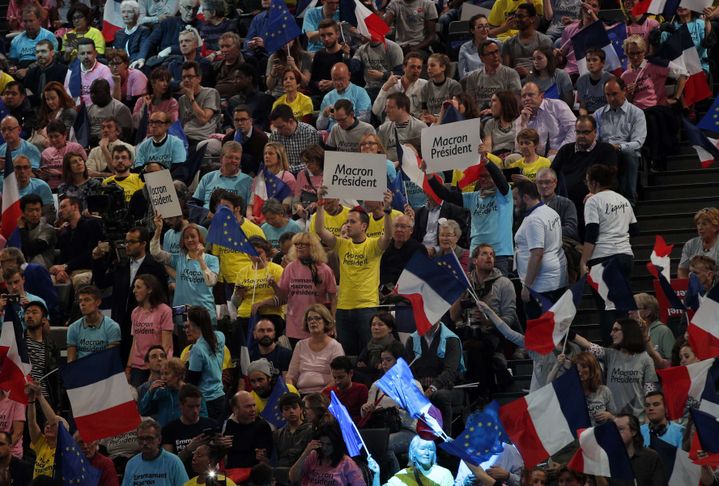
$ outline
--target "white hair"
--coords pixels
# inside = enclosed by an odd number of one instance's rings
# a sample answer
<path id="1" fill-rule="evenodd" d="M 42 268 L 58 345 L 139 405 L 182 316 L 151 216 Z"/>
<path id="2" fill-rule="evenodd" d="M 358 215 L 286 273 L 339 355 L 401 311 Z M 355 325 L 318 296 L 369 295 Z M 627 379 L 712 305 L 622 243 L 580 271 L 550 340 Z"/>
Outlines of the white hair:
<path id="1" fill-rule="evenodd" d="M 120 8 L 122 9 L 123 6 L 127 6 L 133 9 L 138 15 L 139 16 L 140 11 L 140 7 L 138 2 L 135 0 L 123 0 L 121 3 Z"/>
<path id="2" fill-rule="evenodd" d="M 182 30 L 178 36 L 178 38 L 181 36 L 190 34 L 194 36 L 198 47 L 201 47 L 203 42 L 202 38 L 198 30 L 190 25 L 186 25 L 184 29 L 185 30 Z"/>

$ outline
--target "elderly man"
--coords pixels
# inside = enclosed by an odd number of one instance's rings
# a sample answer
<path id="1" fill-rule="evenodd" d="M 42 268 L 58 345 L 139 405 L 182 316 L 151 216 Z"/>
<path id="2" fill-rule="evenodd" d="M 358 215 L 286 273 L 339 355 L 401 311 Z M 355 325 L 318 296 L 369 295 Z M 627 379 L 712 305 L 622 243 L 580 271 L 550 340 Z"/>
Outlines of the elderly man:
<path id="1" fill-rule="evenodd" d="M 391 94 L 398 92 L 406 94 L 410 100 L 411 104 L 409 112 L 414 116 L 419 118 L 422 112 L 421 108 L 422 102 L 420 98 L 420 94 L 424 86 L 428 81 L 425 79 L 420 78 L 424 61 L 422 55 L 418 52 L 410 52 L 403 59 L 403 75 L 390 74 L 379 91 L 373 103 L 372 110 L 375 116 L 381 119 L 384 117 L 384 113 L 387 97 Z"/>
<path id="2" fill-rule="evenodd" d="M 187 473 L 180 458 L 174 454 L 160 447 L 161 441 L 161 426 L 153 419 L 149 418 L 143 420 L 137 428 L 137 439 L 140 445 L 140 452 L 129 460 L 124 471 L 123 486 L 128 486 L 145 482 L 148 477 L 162 478 L 164 482 L 158 484 L 166 484 L 170 485 L 183 484 L 189 480 Z"/>
<path id="3" fill-rule="evenodd" d="M 201 179 L 193 195 L 194 198 L 203 201 L 205 207 L 209 208 L 211 197 L 214 191 L 218 189 L 223 189 L 243 197 L 243 201 L 249 201 L 252 182 L 252 178 L 241 171 L 240 168 L 243 150 L 241 144 L 235 141 L 228 141 L 222 147 L 222 153 L 220 161 L 220 169 L 206 173 Z"/>
<path id="4" fill-rule="evenodd" d="M 178 164 L 184 164 L 187 158 L 187 154 L 183 142 L 178 137 L 168 133 L 169 127 L 172 122 L 170 118 L 166 113 L 159 111 L 155 111 L 150 114 L 148 124 L 148 133 L 149 137 L 139 144 L 136 149 L 134 167 L 139 168 L 143 167 L 147 164 L 153 162 L 161 164 L 164 168 L 169 169 Z"/>
<path id="5" fill-rule="evenodd" d="M 119 485 L 117 472 L 113 461 L 108 457 L 99 452 L 99 441 L 86 442 L 81 436 L 80 432 L 76 431 L 73 436 L 78 445 L 90 464 L 101 472 L 99 484 L 111 486 L 115 486 Z"/>
<path id="6" fill-rule="evenodd" d="M 519 120 L 519 129 L 532 128 L 539 132 L 540 142 L 537 153 L 543 156 L 552 158 L 562 146 L 575 141 L 575 126 L 576 118 L 569 107 L 564 101 L 553 99 L 545 99 L 542 92 L 537 84 L 530 82 L 525 84 L 521 91 L 522 108 Z"/>
<path id="7" fill-rule="evenodd" d="M 35 46 L 35 57 L 36 61 L 27 68 L 26 73 L 23 79 L 23 86 L 32 93 L 28 96 L 33 107 L 38 108 L 41 103 L 41 95 L 46 84 L 55 81 L 63 84 L 67 73 L 67 67 L 56 55 L 56 46 L 49 40 L 40 40 Z"/>
<path id="8" fill-rule="evenodd" d="M 268 139 L 273 142 L 278 142 L 284 145 L 289 159 L 290 171 L 294 174 L 301 172 L 306 168 L 305 164 L 301 161 L 301 154 L 308 146 L 320 143 L 320 137 L 317 131 L 309 124 L 296 120 L 291 108 L 287 105 L 282 104 L 274 108 L 270 114 L 270 121 L 274 130 Z"/>
<path id="9" fill-rule="evenodd" d="M 269 465 L 273 445 L 271 428 L 263 419 L 258 416 L 256 403 L 251 393 L 244 391 L 240 391 L 231 398 L 232 415 L 226 420 L 222 429 L 224 436 L 232 436 L 232 444 L 228 451 L 225 465 L 228 469 L 235 468 L 249 468 L 261 462 Z"/>
<path id="10" fill-rule="evenodd" d="M 402 214 L 393 218 L 393 233 L 391 242 L 389 246 L 382 256 L 380 262 L 380 284 L 389 289 L 393 289 L 400 275 L 409 261 L 416 251 L 420 251 L 426 254 L 428 252 L 423 244 L 412 238 L 413 229 L 415 224 L 414 219 L 404 214 Z"/>
<path id="11" fill-rule="evenodd" d="M 54 252 L 57 236 L 55 228 L 42 218 L 43 210 L 47 213 L 54 213 L 54 204 L 49 204 L 45 211 L 43 199 L 37 194 L 32 192 L 19 198 L 22 215 L 18 220 L 17 226 L 19 230 L 21 241 L 21 247 L 26 259 L 32 263 L 36 263 L 49 268 L 54 260 Z M 19 174 L 23 176 L 23 170 Z"/>
<path id="12" fill-rule="evenodd" d="M 179 55 L 173 56 L 165 65 L 170 73 L 172 78 L 171 85 L 171 92 L 178 93 L 181 88 L 182 67 L 184 63 L 193 61 L 199 64 L 203 79 L 205 80 L 209 74 L 210 68 L 210 63 L 207 59 L 199 55 L 199 46 L 203 43 L 198 31 L 193 27 L 188 25 L 184 30 L 180 31 L 178 37 Z"/>
<path id="13" fill-rule="evenodd" d="M 562 237 L 575 240 L 579 239 L 577 224 L 577 213 L 576 208 L 571 200 L 563 196 L 556 194 L 558 180 L 556 172 L 550 168 L 542 168 L 537 173 L 535 182 L 537 186 L 542 202 L 559 214 L 562 226 Z"/>
<path id="14" fill-rule="evenodd" d="M 208 85 L 213 86 L 219 93 L 221 98 L 226 99 L 238 94 L 238 89 L 236 79 L 238 75 L 238 67 L 245 62 L 241 53 L 241 38 L 234 32 L 224 32 L 219 39 L 219 54 L 222 58 L 216 61 L 212 64 L 210 72 L 208 76 L 210 81 Z M 217 53 L 210 55 L 210 59 L 215 59 Z"/>
<path id="15" fill-rule="evenodd" d="M 641 150 L 647 135 L 647 127 L 644 112 L 626 99 L 626 83 L 620 78 L 614 78 L 606 83 L 604 89 L 608 104 L 595 111 L 593 115 L 596 121 L 598 140 L 611 144 L 618 156 L 620 163 L 619 172 L 620 192 L 632 203 L 636 203 L 636 189 L 638 178 L 638 172 L 641 156 Z"/>
<path id="16" fill-rule="evenodd" d="M 317 128 L 331 130 L 335 123 L 332 113 L 334 109 L 334 104 L 341 99 L 346 99 L 350 101 L 354 107 L 354 111 L 358 119 L 365 122 L 369 122 L 371 106 L 371 102 L 368 94 L 365 89 L 350 82 L 350 74 L 349 69 L 345 63 L 341 62 L 335 64 L 332 68 L 330 73 L 332 82 L 334 89 L 327 93 L 322 100 L 320 107 L 320 112 L 317 122 Z"/>
<path id="17" fill-rule="evenodd" d="M 169 55 L 178 56 L 181 54 L 179 40 L 179 33 L 196 24 L 196 15 L 199 2 L 196 0 L 179 0 L 179 6 L 180 16 L 169 16 L 161 20 L 160 24 L 153 28 L 151 34 L 142 45 L 138 58 L 130 67 L 137 68 L 141 68 L 145 65 L 146 60 L 150 60 L 151 67 L 155 67 L 167 59 Z M 160 49 L 158 55 L 151 59 L 150 55 L 154 53 L 157 49 Z"/>
<path id="18" fill-rule="evenodd" d="M 109 84 L 111 93 L 114 86 L 112 74 L 109 68 L 97 60 L 97 51 L 93 40 L 89 38 L 80 38 L 77 43 L 77 57 L 79 61 L 79 65 L 71 65 L 66 75 L 64 84 L 67 92 L 80 104 L 80 101 L 89 107 L 94 103 L 90 96 L 91 86 L 97 79 L 105 79 Z M 76 73 L 80 69 L 80 81 L 79 86 L 73 81 L 77 78 L 72 73 Z"/>
<path id="19" fill-rule="evenodd" d="M 474 99 L 483 115 L 491 115 L 490 106 L 490 101 L 493 94 L 498 91 L 510 91 L 520 93 L 521 86 L 519 74 L 513 69 L 501 64 L 500 47 L 496 41 L 489 39 L 482 42 L 477 49 L 483 67 L 467 75 L 464 80 L 466 92 Z"/>
<path id="20" fill-rule="evenodd" d="M 16 73 L 18 78 L 22 79 L 25 75 L 27 71 L 27 67 L 35 61 L 35 49 L 38 43 L 43 40 L 47 40 L 51 43 L 54 50 L 58 50 L 58 44 L 57 39 L 53 33 L 41 27 L 42 22 L 40 8 L 38 4 L 29 4 L 22 10 L 22 18 L 24 31 L 12 39 L 8 56 L 9 60 L 15 65 L 20 68 Z"/>
<path id="21" fill-rule="evenodd" d="M 54 216 L 51 214 L 55 208 L 51 190 L 48 184 L 33 175 L 33 163 L 31 158 L 22 153 L 13 157 L 13 169 L 16 176 L 18 189 L 20 197 L 30 194 L 36 194 L 42 199 L 43 207 L 43 215 L 49 218 L 50 223 L 54 221 Z M 3 184 L 0 180 L 0 191 L 3 187 Z M 4 149 L 5 143 L 2 147 Z"/>

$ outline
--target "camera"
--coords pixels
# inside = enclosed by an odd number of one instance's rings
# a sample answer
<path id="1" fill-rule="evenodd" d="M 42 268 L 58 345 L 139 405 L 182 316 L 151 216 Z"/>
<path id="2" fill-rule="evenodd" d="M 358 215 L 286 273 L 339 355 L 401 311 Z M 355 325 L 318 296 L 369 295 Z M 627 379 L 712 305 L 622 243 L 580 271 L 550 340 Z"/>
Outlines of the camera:
<path id="1" fill-rule="evenodd" d="M 3 295 L 6 299 L 8 304 L 19 304 L 20 302 L 20 295 L 16 294 L 3 294 Z"/>
<path id="2" fill-rule="evenodd" d="M 87 207 L 89 212 L 98 215 L 102 218 L 104 229 L 109 241 L 113 241 L 116 248 L 118 240 L 124 240 L 125 234 L 130 228 L 129 213 L 125 199 L 125 194 L 123 189 L 115 183 L 111 183 L 99 187 L 90 192 L 87 197 Z"/>

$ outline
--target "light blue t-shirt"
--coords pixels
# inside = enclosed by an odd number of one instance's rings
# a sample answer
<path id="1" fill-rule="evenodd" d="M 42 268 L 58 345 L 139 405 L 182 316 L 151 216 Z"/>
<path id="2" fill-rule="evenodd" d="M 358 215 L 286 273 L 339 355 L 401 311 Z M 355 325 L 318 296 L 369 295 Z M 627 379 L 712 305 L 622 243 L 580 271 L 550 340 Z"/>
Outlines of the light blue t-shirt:
<path id="1" fill-rule="evenodd" d="M 133 457 L 127 462 L 122 483 L 123 486 L 134 486 L 138 485 L 151 486 L 179 486 L 185 484 L 189 479 L 183 463 L 179 457 L 161 448 L 160 454 L 157 458 L 150 460 L 144 460 L 142 454 L 138 454 Z"/>
<path id="2" fill-rule="evenodd" d="M 58 52 L 58 44 L 57 39 L 53 33 L 48 30 L 41 28 L 34 40 L 28 37 L 27 32 L 23 32 L 17 36 L 12 40 L 9 55 L 9 59 L 14 59 L 20 62 L 25 61 L 36 61 L 35 48 L 38 42 L 42 40 L 47 40 L 51 42 L 56 53 Z"/>
<path id="3" fill-rule="evenodd" d="M 179 255 L 180 251 L 180 241 L 182 234 L 182 230 L 178 231 L 172 230 L 174 229 L 170 229 L 165 232 L 163 240 L 162 249 L 167 252 L 174 256 Z M 206 241 L 207 231 L 205 227 L 195 224 L 194 225 Z"/>
<path id="4" fill-rule="evenodd" d="M 682 447 L 683 438 L 685 430 L 683 426 L 675 422 L 669 421 L 667 427 L 666 431 L 663 435 L 659 436 L 660 439 L 678 448 Z M 650 433 L 648 424 L 643 424 L 640 428 L 645 447 L 650 447 Z"/>
<path id="5" fill-rule="evenodd" d="M 318 31 L 319 23 L 323 20 L 324 16 L 322 9 L 324 8 L 320 6 L 309 9 L 306 9 L 303 22 L 302 29 L 303 33 Z M 307 51 L 313 53 L 319 51 L 324 47 L 320 39 L 316 40 L 308 40 Z M 336 22 L 340 21 L 339 9 L 337 9 L 332 17 Z"/>
<path id="6" fill-rule="evenodd" d="M 497 256 L 513 256 L 513 237 L 512 232 L 513 210 L 513 199 L 512 190 L 508 191 L 506 195 L 502 195 L 497 188 L 494 194 L 482 199 L 479 191 L 463 193 L 463 206 L 470 211 L 471 219 L 470 252 L 481 243 L 487 243 L 492 246 Z"/>
<path id="7" fill-rule="evenodd" d="M 186 305 L 198 305 L 206 308 L 210 314 L 213 324 L 216 325 L 216 312 L 214 298 L 212 290 L 205 282 L 203 273 L 198 262 L 194 259 L 190 259 L 184 254 L 180 253 L 172 257 L 171 266 L 175 269 L 176 273 L 175 279 L 176 285 L 173 301 L 173 306 Z M 219 273 L 219 260 L 216 256 L 208 254 L 204 254 L 205 263 L 210 270 L 215 273 Z"/>
<path id="8" fill-rule="evenodd" d="M 362 121 L 369 122 L 369 118 L 372 104 L 367 91 L 362 87 L 350 83 L 343 93 L 339 93 L 337 89 L 333 89 L 324 96 L 322 100 L 319 112 L 322 114 L 327 106 L 333 106 L 339 99 L 345 99 L 352 102 L 355 116 Z M 327 130 L 330 131 L 336 122 L 332 116 L 328 120 Z"/>
<path id="9" fill-rule="evenodd" d="M 67 336 L 67 345 L 76 347 L 77 351 L 77 358 L 81 358 L 102 350 L 107 349 L 108 345 L 114 343 L 119 343 L 121 339 L 120 325 L 107 316 L 103 316 L 101 323 L 96 327 L 89 327 L 85 325 L 85 317 L 81 318 L 71 324 L 68 329 Z"/>
<path id="10" fill-rule="evenodd" d="M 290 218 L 285 226 L 278 228 L 275 227 L 266 222 L 260 226 L 265 234 L 267 241 L 275 248 L 279 248 L 279 239 L 282 234 L 289 232 L 298 233 L 303 231 L 299 224 Z"/>
<path id="11" fill-rule="evenodd" d="M 203 397 L 208 401 L 216 399 L 224 395 L 224 391 L 222 381 L 222 369 L 224 354 L 225 339 L 224 334 L 218 331 L 214 331 L 216 339 L 216 350 L 213 354 L 205 338 L 201 336 L 191 348 L 188 364 L 189 371 L 197 372 L 201 372 L 201 377 L 198 387 L 202 393 Z"/>
<path id="12" fill-rule="evenodd" d="M 206 174 L 201 178 L 193 196 L 196 199 L 204 201 L 204 207 L 210 208 L 210 200 L 214 190 L 223 189 L 238 195 L 242 197 L 246 205 L 250 202 L 252 179 L 250 176 L 241 172 L 234 176 L 222 176 L 219 170 L 215 170 Z"/>
<path id="13" fill-rule="evenodd" d="M 187 160 L 187 154 L 182 140 L 173 135 L 168 134 L 166 139 L 160 145 L 156 144 L 152 138 L 148 138 L 139 144 L 136 149 L 134 167 L 141 167 L 150 162 L 157 162 L 163 165 L 165 168 L 170 169 L 172 165 L 183 163 Z"/>
<path id="14" fill-rule="evenodd" d="M 17 304 L 15 307 L 15 311 L 19 318 L 24 332 L 27 328 L 26 322 L 24 320 L 25 310 L 22 305 Z M 38 302 L 42 303 L 47 310 L 47 304 L 45 300 L 39 297 L 28 292 L 26 292 L 25 295 L 29 303 L 30 302 Z M 0 313 L 0 318 L 4 317 L 4 312 Z"/>
<path id="15" fill-rule="evenodd" d="M 40 168 L 41 154 L 37 147 L 23 139 L 21 139 L 20 144 L 17 149 L 11 151 L 11 156 L 13 160 L 20 155 L 26 155 L 30 161 L 32 169 L 36 170 Z M 3 143 L 0 147 L 0 157 L 5 157 L 7 150 L 7 143 Z"/>
<path id="16" fill-rule="evenodd" d="M 28 184 L 24 187 L 18 189 L 20 199 L 21 198 L 28 194 L 37 194 L 42 200 L 43 205 L 54 205 L 54 200 L 52 195 L 52 191 L 46 182 L 36 177 L 30 177 Z M 3 178 L 0 178 L 0 192 L 2 191 L 3 185 Z"/>

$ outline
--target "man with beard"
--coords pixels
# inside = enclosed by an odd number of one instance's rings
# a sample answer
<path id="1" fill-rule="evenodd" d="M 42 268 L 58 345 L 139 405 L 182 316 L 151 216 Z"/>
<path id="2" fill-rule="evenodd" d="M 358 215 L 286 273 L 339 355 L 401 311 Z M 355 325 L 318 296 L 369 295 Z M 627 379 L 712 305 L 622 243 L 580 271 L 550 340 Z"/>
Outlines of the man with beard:
<path id="1" fill-rule="evenodd" d="M 292 351 L 277 344 L 275 326 L 272 320 L 265 318 L 261 318 L 256 324 L 253 334 L 254 341 L 249 350 L 250 361 L 254 362 L 263 358 L 269 362 L 272 370 L 271 374 L 274 378 L 282 374 L 282 378 L 286 375 L 292 355 Z"/>
<path id="2" fill-rule="evenodd" d="M 35 125 L 37 116 L 26 95 L 25 87 L 20 82 L 12 81 L 5 85 L 2 94 L 2 99 L 6 109 L 7 114 L 16 118 L 22 127 L 21 136 L 26 138 L 30 136 Z"/>
<path id="3" fill-rule="evenodd" d="M 285 379 L 279 373 L 275 374 L 271 364 L 266 358 L 262 358 L 250 363 L 247 368 L 252 397 L 255 401 L 256 407 L 256 411 L 259 415 L 264 409 L 276 383 L 276 379 Z M 287 387 L 290 393 L 298 394 L 297 390 L 293 385 L 288 383 Z"/>
<path id="4" fill-rule="evenodd" d="M 140 190 L 144 187 L 144 183 L 138 174 L 129 172 L 133 164 L 132 158 L 132 154 L 128 148 L 123 145 L 115 145 L 112 151 L 114 175 L 103 180 L 103 185 L 109 185 L 111 182 L 117 184 L 125 192 L 125 202 L 128 203 L 136 191 Z"/>
<path id="5" fill-rule="evenodd" d="M 25 340 L 31 365 L 30 373 L 34 382 L 39 383 L 44 397 L 53 405 L 57 403 L 57 375 L 53 374 L 44 380 L 40 380 L 44 375 L 57 368 L 57 363 L 60 357 L 60 352 L 58 348 L 43 331 L 44 327 L 50 328 L 47 307 L 40 301 L 30 301 L 25 306 L 24 322 L 26 327 Z"/>
<path id="6" fill-rule="evenodd" d="M 36 62 L 32 64 L 27 68 L 25 77 L 23 79 L 23 84 L 32 94 L 29 95 L 31 105 L 36 108 L 40 106 L 43 88 L 49 83 L 55 81 L 60 83 L 64 82 L 67 72 L 67 66 L 55 57 L 56 48 L 50 40 L 40 40 L 35 47 L 35 54 Z"/>
<path id="7" fill-rule="evenodd" d="M 77 53 L 77 58 L 78 62 L 71 64 L 64 81 L 65 90 L 73 96 L 77 98 L 78 94 L 74 92 L 75 88 L 71 86 L 73 78 L 73 74 L 80 70 L 80 91 L 79 95 L 80 99 L 76 99 L 79 105 L 80 100 L 88 107 L 94 103 L 90 95 L 90 88 L 94 81 L 100 79 L 106 80 L 110 86 L 109 92 L 112 92 L 114 85 L 112 74 L 109 67 L 97 61 L 97 51 L 93 40 L 89 38 L 82 38 L 78 40 Z"/>
<path id="8" fill-rule="evenodd" d="M 24 29 L 21 33 L 12 39 L 8 56 L 11 63 L 18 66 L 18 69 L 15 77 L 21 79 L 26 75 L 26 68 L 35 61 L 34 51 L 38 43 L 44 40 L 49 41 L 54 49 L 58 49 L 58 44 L 57 39 L 53 33 L 48 30 L 41 27 L 42 23 L 42 13 L 38 4 L 26 6 L 22 12 L 23 25 Z"/>

